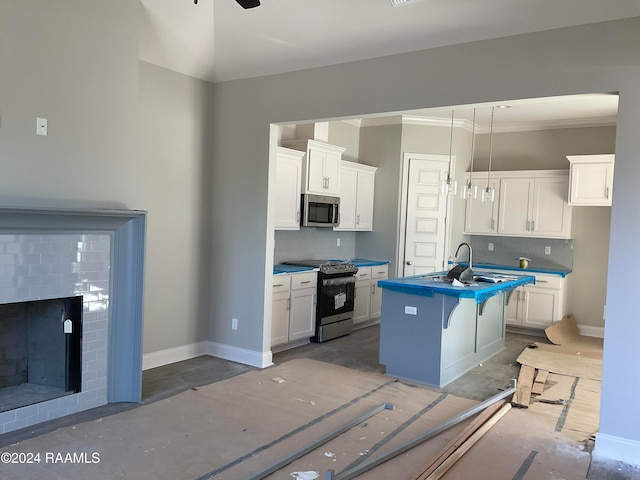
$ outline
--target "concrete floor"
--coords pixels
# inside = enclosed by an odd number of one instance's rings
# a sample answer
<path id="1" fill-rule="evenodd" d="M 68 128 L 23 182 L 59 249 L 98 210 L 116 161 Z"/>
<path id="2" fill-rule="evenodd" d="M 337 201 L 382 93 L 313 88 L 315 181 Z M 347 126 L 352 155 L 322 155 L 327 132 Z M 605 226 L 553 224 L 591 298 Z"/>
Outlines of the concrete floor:
<path id="1" fill-rule="evenodd" d="M 47 422 L 21 430 L 0 435 L 0 447 L 9 445 L 65 427 L 119 413 L 175 395 L 188 389 L 221 381 L 255 369 L 252 367 L 208 356 L 203 356 L 173 364 L 143 371 L 143 402 L 139 404 L 124 403 L 112 404 Z M 517 378 L 520 366 L 515 360 L 528 344 L 547 340 L 538 336 L 507 332 L 506 349 L 445 387 L 442 391 L 457 396 L 480 401 L 490 397 L 508 386 L 512 378 Z M 350 335 L 321 344 L 313 343 L 274 354 L 273 360 L 276 365 L 297 358 L 309 358 L 363 371 L 384 372 L 384 366 L 378 364 L 379 326 L 371 326 L 356 331 Z M 626 465 L 613 462 L 593 462 L 588 479 L 634 480 L 640 478 L 640 471 Z"/>

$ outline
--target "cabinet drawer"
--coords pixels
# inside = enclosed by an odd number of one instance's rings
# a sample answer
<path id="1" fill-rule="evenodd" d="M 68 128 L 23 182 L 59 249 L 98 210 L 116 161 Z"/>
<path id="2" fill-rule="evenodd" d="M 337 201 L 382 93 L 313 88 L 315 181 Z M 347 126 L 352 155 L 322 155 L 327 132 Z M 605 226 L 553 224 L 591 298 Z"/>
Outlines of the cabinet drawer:
<path id="1" fill-rule="evenodd" d="M 355 276 L 357 280 L 366 280 L 371 278 L 371 267 L 359 267 L 357 272 Z"/>
<path id="2" fill-rule="evenodd" d="M 536 280 L 535 285 L 526 285 L 529 287 L 537 287 L 546 288 L 559 289 L 562 287 L 563 279 L 562 277 L 554 275 L 547 275 L 535 274 Z"/>
<path id="3" fill-rule="evenodd" d="M 274 293 L 281 292 L 285 292 L 290 290 L 291 280 L 291 275 L 273 275 L 273 287 L 272 292 Z"/>
<path id="4" fill-rule="evenodd" d="M 384 265 L 375 266 L 371 267 L 372 273 L 372 277 L 373 279 L 386 278 L 388 277 L 388 264 L 384 264 Z"/>
<path id="5" fill-rule="evenodd" d="M 315 288 L 317 284 L 317 272 L 311 272 L 309 273 L 302 273 L 291 276 L 291 289 L 293 290 L 305 288 Z"/>

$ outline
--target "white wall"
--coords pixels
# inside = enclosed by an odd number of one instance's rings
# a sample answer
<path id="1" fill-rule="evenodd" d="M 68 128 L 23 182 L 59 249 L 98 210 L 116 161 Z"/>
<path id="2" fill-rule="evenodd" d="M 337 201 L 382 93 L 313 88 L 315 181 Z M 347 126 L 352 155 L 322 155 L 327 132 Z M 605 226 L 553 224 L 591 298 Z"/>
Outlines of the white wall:
<path id="1" fill-rule="evenodd" d="M 620 106 L 616 139 L 616 172 L 611 229 L 604 372 L 599 448 L 603 451 L 617 439 L 623 439 L 640 453 L 640 420 L 627 399 L 640 394 L 640 385 L 626 380 L 640 375 L 640 354 L 633 339 L 640 338 L 640 323 L 634 320 L 635 304 L 626 287 L 623 272 L 640 267 L 640 255 L 632 255 L 640 241 L 640 200 L 635 179 L 640 178 L 640 163 L 636 161 L 640 145 L 637 127 L 640 122 L 640 52 L 635 46 L 640 43 L 640 18 L 570 28 L 441 48 L 261 78 L 220 83 L 214 88 L 213 156 L 213 206 L 229 203 L 234 209 L 214 208 L 212 218 L 216 229 L 211 240 L 214 251 L 224 253 L 214 266 L 225 273 L 212 279 L 211 340 L 259 354 L 268 347 L 268 331 L 263 328 L 265 310 L 271 307 L 264 290 L 271 280 L 272 238 L 272 196 L 269 191 L 269 162 L 266 154 L 269 150 L 269 123 L 291 123 L 316 118 L 333 118 L 388 111 L 577 93 L 620 91 Z M 240 320 L 239 331 L 230 330 L 232 315 Z M 318 97 L 314 92 L 327 90 L 329 84 L 333 95 Z M 387 89 L 388 85 L 403 85 L 403 89 Z"/>

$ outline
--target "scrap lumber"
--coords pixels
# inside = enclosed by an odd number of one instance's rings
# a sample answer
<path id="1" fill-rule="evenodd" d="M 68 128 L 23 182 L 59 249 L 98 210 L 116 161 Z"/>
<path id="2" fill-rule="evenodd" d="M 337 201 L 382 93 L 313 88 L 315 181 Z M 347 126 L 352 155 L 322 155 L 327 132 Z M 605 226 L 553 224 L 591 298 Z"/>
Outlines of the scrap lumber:
<path id="1" fill-rule="evenodd" d="M 511 409 L 511 404 L 507 403 L 487 421 L 470 437 L 443 462 L 433 473 L 426 478 L 426 480 L 438 480 L 476 443 Z"/>
<path id="2" fill-rule="evenodd" d="M 535 378 L 531 393 L 536 395 L 540 395 L 544 392 L 544 388 L 547 378 L 550 372 L 546 370 L 539 370 Z"/>
<path id="3" fill-rule="evenodd" d="M 535 368 L 527 365 L 522 365 L 519 374 L 516 391 L 512 399 L 512 405 L 521 408 L 528 408 L 530 402 L 535 372 Z"/>
<path id="4" fill-rule="evenodd" d="M 452 440 L 439 452 L 437 456 L 431 459 L 426 463 L 412 476 L 410 480 L 425 480 L 430 475 L 457 449 L 486 422 L 499 410 L 506 404 L 505 400 L 501 400 L 489 406 L 484 410 L 471 422 Z"/>

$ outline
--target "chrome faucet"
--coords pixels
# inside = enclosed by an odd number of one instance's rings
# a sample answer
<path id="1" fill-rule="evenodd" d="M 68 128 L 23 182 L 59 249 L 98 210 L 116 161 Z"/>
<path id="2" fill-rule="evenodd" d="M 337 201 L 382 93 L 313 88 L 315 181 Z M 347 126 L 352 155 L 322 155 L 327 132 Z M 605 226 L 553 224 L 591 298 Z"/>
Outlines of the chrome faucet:
<path id="1" fill-rule="evenodd" d="M 472 252 L 472 248 L 468 243 L 464 242 L 460 244 L 459 244 L 456 251 L 455 256 L 457 258 L 461 247 L 464 245 L 468 247 L 469 253 L 469 263 L 468 267 L 471 271 L 472 269 L 472 258 L 473 254 Z"/>

